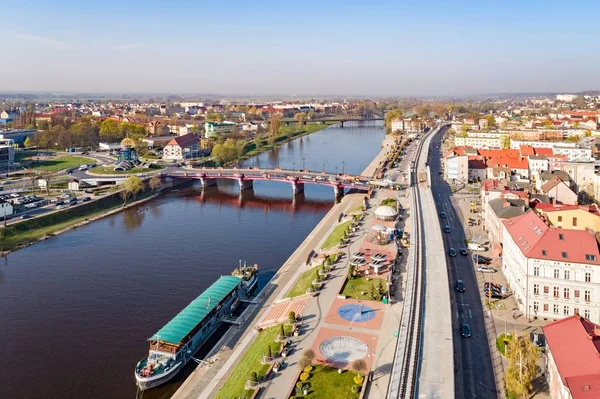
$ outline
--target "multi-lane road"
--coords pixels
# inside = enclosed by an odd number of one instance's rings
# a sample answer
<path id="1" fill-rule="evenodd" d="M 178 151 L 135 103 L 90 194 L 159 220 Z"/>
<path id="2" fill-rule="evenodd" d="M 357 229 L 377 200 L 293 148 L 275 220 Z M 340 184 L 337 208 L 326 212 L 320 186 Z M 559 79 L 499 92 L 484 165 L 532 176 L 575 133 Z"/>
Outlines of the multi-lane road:
<path id="1" fill-rule="evenodd" d="M 470 255 L 464 256 L 459 253 L 456 257 L 447 256 L 448 271 L 452 309 L 452 316 L 454 351 L 455 383 L 455 398 L 498 398 L 497 389 L 485 326 L 485 316 L 473 263 Z M 432 138 L 430 149 L 429 163 L 431 174 L 431 187 L 438 214 L 442 211 L 446 213 L 446 218 L 439 218 L 442 230 L 446 224 L 451 228 L 451 233 L 443 233 L 446 255 L 451 247 L 457 250 L 466 247 L 464 226 L 466 221 L 460 219 L 450 200 L 452 193 L 450 186 L 445 182 L 441 174 L 440 145 L 444 134 L 438 134 Z M 463 322 L 469 323 L 472 333 L 470 338 L 461 337 L 460 326 Z M 458 279 L 463 280 L 467 290 L 461 294 L 455 290 L 455 284 Z"/>

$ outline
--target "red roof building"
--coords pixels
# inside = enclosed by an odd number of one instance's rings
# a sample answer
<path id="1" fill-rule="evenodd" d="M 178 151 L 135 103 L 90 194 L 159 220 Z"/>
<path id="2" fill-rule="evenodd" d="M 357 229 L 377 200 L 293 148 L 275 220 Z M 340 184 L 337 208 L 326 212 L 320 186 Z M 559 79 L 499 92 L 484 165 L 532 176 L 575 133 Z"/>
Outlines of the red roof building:
<path id="1" fill-rule="evenodd" d="M 549 324 L 543 328 L 546 339 L 548 351 L 548 381 L 552 398 L 595 399 L 600 398 L 600 326 L 578 315 L 574 315 Z"/>

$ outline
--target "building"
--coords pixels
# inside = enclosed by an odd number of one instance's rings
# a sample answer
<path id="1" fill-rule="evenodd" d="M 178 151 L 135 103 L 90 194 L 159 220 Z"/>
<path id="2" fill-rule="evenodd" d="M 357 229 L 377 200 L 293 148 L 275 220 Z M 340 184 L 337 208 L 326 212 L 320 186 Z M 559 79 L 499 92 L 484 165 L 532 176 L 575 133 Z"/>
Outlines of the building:
<path id="1" fill-rule="evenodd" d="M 403 119 L 396 119 L 392 120 L 391 131 L 394 132 L 416 133 L 423 132 L 427 126 L 426 122 L 419 118 L 411 119 L 413 118 L 407 118 Z"/>
<path id="2" fill-rule="evenodd" d="M 20 147 L 23 147 L 25 142 L 26 138 L 35 136 L 36 130 L 34 129 L 19 129 L 17 130 L 8 130 L 0 131 L 0 140 L 6 139 L 10 139 L 14 140 L 14 144 Z"/>
<path id="3" fill-rule="evenodd" d="M 200 139 L 196 136 L 192 134 L 189 134 L 175 137 L 163 148 L 163 159 L 168 160 L 182 160 L 188 158 L 196 157 L 198 153 Z"/>
<path id="4" fill-rule="evenodd" d="M 0 217 L 4 218 L 6 216 L 12 215 L 14 211 L 13 205 L 10 203 L 2 199 L 0 199 Z"/>
<path id="5" fill-rule="evenodd" d="M 505 220 L 522 215 L 526 209 L 526 201 L 522 199 L 506 198 L 502 197 L 488 201 L 486 204 L 487 209 L 485 213 L 486 219 L 484 223 L 493 246 L 501 245 L 503 240 L 503 234 L 502 221 Z"/>
<path id="6" fill-rule="evenodd" d="M 544 171 L 548 171 L 549 165 L 548 158 L 544 156 L 539 156 L 531 155 L 526 159 L 528 159 L 529 171 L 531 177 L 536 174 Z"/>
<path id="7" fill-rule="evenodd" d="M 224 122 L 220 123 L 214 122 L 205 122 L 205 138 L 210 138 L 215 137 L 218 135 L 224 135 L 230 133 L 234 130 L 234 126 L 237 126 L 237 124 L 233 122 Z"/>
<path id="8" fill-rule="evenodd" d="M 594 233 L 582 230 L 564 229 L 550 227 L 534 212 L 530 210 L 523 215 L 503 221 L 503 272 L 516 299 L 518 307 L 528 318 L 558 319 L 575 314 L 581 314 L 595 322 L 600 321 L 600 254 Z"/>
<path id="9" fill-rule="evenodd" d="M 571 102 L 577 98 L 578 97 L 577 95 L 569 94 L 560 94 L 556 95 L 556 100 L 559 101 L 567 102 Z"/>
<path id="10" fill-rule="evenodd" d="M 490 149 L 502 149 L 509 142 L 508 134 L 503 132 L 474 132 L 468 131 L 465 137 L 456 136 L 454 140 L 456 146 L 466 146 L 475 148 Z"/>
<path id="11" fill-rule="evenodd" d="M 600 326 L 578 315 L 574 315 L 546 325 L 542 328 L 546 338 L 548 382 L 551 397 L 555 399 L 595 399 L 600 398 Z"/>
<path id="12" fill-rule="evenodd" d="M 446 180 L 458 180 L 462 182 L 467 182 L 468 178 L 468 164 L 469 160 L 467 155 L 460 155 L 458 156 L 451 156 L 446 158 L 445 167 L 445 176 Z"/>
<path id="13" fill-rule="evenodd" d="M 0 168 L 4 169 L 10 167 L 14 164 L 15 158 L 15 149 L 12 145 L 8 144 L 0 144 Z"/>
<path id="14" fill-rule="evenodd" d="M 142 139 L 142 141 L 148 144 L 148 148 L 152 148 L 163 147 L 167 145 L 175 136 L 171 135 L 167 135 L 165 136 L 147 137 Z"/>
<path id="15" fill-rule="evenodd" d="M 170 131 L 169 126 L 165 123 L 162 121 L 150 121 L 146 127 L 147 134 L 150 136 L 164 136 L 169 135 Z"/>
<path id="16" fill-rule="evenodd" d="M 597 205 L 593 204 L 588 206 L 576 205 L 568 205 L 545 203 L 538 203 L 534 209 L 540 215 L 542 219 L 554 226 L 559 228 L 600 231 L 600 214 Z"/>
<path id="17" fill-rule="evenodd" d="M 541 186 L 541 193 L 548 195 L 553 202 L 557 202 L 562 204 L 573 205 L 577 205 L 578 199 L 578 195 L 562 180 L 557 176 L 553 176 L 552 178 Z"/>
<path id="18" fill-rule="evenodd" d="M 102 151 L 111 151 L 120 149 L 120 143 L 114 143 L 100 142 L 99 145 L 99 150 Z"/>

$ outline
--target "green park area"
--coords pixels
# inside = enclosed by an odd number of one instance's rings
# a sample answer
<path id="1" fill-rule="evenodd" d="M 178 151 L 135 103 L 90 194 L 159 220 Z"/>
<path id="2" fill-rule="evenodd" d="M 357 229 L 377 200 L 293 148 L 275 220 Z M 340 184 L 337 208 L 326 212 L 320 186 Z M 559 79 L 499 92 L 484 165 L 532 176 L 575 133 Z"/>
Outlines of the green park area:
<path id="1" fill-rule="evenodd" d="M 280 333 L 282 325 L 277 325 L 272 327 L 262 330 L 244 355 L 237 363 L 234 369 L 229 373 L 229 377 L 215 397 L 217 399 L 221 399 L 242 398 L 251 396 L 252 392 L 244 387 L 252 372 L 256 372 L 259 377 L 265 373 L 270 368 L 268 364 L 263 365 L 261 361 L 263 356 L 267 350 L 266 348 L 270 345 L 273 356 L 280 352 L 282 344 L 274 340 L 278 337 Z M 287 335 L 290 331 L 290 326 L 285 326 Z"/>
<path id="2" fill-rule="evenodd" d="M 381 201 L 381 206 L 388 206 L 395 207 L 397 202 L 396 199 L 392 198 L 387 198 Z"/>
<path id="3" fill-rule="evenodd" d="M 308 387 L 308 394 L 300 396 L 292 396 L 289 398 L 306 398 L 315 399 L 319 398 L 356 399 L 360 397 L 360 392 L 355 393 L 351 390 L 356 384 L 354 380 L 356 374 L 350 371 L 344 371 L 339 374 L 338 369 L 322 365 L 316 365 L 310 373 L 310 377 L 303 383 Z"/>
<path id="4" fill-rule="evenodd" d="M 335 227 L 333 231 L 325 241 L 321 248 L 324 250 L 329 249 L 339 244 L 340 240 L 344 237 L 345 232 L 349 229 L 349 227 L 352 222 L 348 221 L 342 223 Z"/>
<path id="5" fill-rule="evenodd" d="M 104 166 L 98 166 L 93 168 L 89 170 L 90 173 L 95 174 L 118 175 L 127 175 L 132 174 L 147 173 L 163 169 L 163 167 L 158 165 L 153 165 L 153 168 L 133 168 L 126 171 L 114 171 L 114 168 L 111 166 L 106 167 Z"/>
<path id="6" fill-rule="evenodd" d="M 78 156 L 62 156 L 54 158 L 50 157 L 47 159 L 30 156 L 24 156 L 20 162 L 29 162 L 29 168 L 40 172 L 56 172 L 67 169 L 76 168 L 82 165 L 95 163 L 92 159 Z"/>
<path id="7" fill-rule="evenodd" d="M 356 277 L 346 280 L 341 294 L 349 298 L 361 300 L 381 300 L 381 298 L 387 294 L 387 285 L 386 281 L 380 278 L 366 277 Z"/>
<path id="8" fill-rule="evenodd" d="M 312 268 L 302 273 L 294 285 L 290 290 L 286 296 L 288 298 L 293 298 L 305 294 L 308 289 L 312 284 L 312 282 L 315 278 L 316 268 Z"/>

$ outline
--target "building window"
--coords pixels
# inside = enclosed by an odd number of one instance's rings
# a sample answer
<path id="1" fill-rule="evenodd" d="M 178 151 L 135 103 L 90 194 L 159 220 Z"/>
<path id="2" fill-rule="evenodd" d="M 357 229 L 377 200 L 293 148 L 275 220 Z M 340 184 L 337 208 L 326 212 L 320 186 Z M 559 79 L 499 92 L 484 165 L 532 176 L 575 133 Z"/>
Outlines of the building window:
<path id="1" fill-rule="evenodd" d="M 591 261 L 596 261 L 596 255 L 587 254 L 585 255 L 586 259 L 586 260 Z"/>
<path id="2" fill-rule="evenodd" d="M 591 272 L 585 272 L 585 282 L 591 282 Z"/>
<path id="3" fill-rule="evenodd" d="M 553 287 L 553 296 L 556 298 L 560 297 L 559 296 L 559 287 Z"/>
<path id="4" fill-rule="evenodd" d="M 538 312 L 539 310 L 539 302 L 535 301 L 533 303 L 533 308 L 535 312 Z"/>
<path id="5" fill-rule="evenodd" d="M 577 227 L 577 218 L 575 217 L 573 217 L 573 221 L 572 223 L 573 227 Z"/>
<path id="6" fill-rule="evenodd" d="M 579 315 L 579 308 L 574 308 L 574 315 Z"/>
<path id="7" fill-rule="evenodd" d="M 534 295 L 539 295 L 539 284 L 534 284 L 533 287 Z"/>
<path id="8" fill-rule="evenodd" d="M 566 252 L 562 252 L 562 254 L 561 252 L 562 258 L 566 259 L 568 257 Z"/>
<path id="9" fill-rule="evenodd" d="M 591 291 L 589 290 L 585 290 L 584 293 L 584 299 L 587 303 L 588 302 L 591 300 Z"/>
<path id="10" fill-rule="evenodd" d="M 538 266 L 534 266 L 534 268 L 533 272 L 534 276 L 539 276 L 539 268 Z M 542 252 L 544 252 L 543 250 Z"/>
<path id="11" fill-rule="evenodd" d="M 566 304 L 563 308 L 563 315 L 569 315 L 569 306 L 567 305 Z"/>
<path id="12" fill-rule="evenodd" d="M 547 252 L 545 249 L 541 251 L 543 256 L 547 256 Z"/>
<path id="13" fill-rule="evenodd" d="M 564 288 L 563 293 L 563 298 L 565 299 L 569 299 L 570 297 L 570 289 L 568 288 Z"/>
<path id="14" fill-rule="evenodd" d="M 588 309 L 584 309 L 584 318 L 589 319 L 590 317 L 590 311 Z"/>
<path id="15" fill-rule="evenodd" d="M 562 240 L 560 241 L 564 240 L 564 237 L 562 233 L 559 233 L 559 240 Z M 562 217 L 559 217 L 559 221 L 561 222 L 562 221 Z"/>
<path id="16" fill-rule="evenodd" d="M 549 292 L 549 286 L 544 286 L 544 294 L 548 294 Z"/>
<path id="17" fill-rule="evenodd" d="M 558 304 L 554 304 L 553 307 L 553 313 L 555 314 L 559 314 L 559 306 Z"/>
<path id="18" fill-rule="evenodd" d="M 580 296 L 580 291 L 578 290 L 574 290 L 574 296 L 575 298 L 579 298 Z"/>
<path id="19" fill-rule="evenodd" d="M 546 302 L 544 305 L 544 312 L 547 312 L 548 310 L 548 305 Z"/>
<path id="20" fill-rule="evenodd" d="M 562 222 L 562 216 L 558 216 L 558 221 L 559 223 Z M 559 234 L 559 237 L 562 241 L 562 234 Z"/>
<path id="21" fill-rule="evenodd" d="M 557 279 L 559 278 L 559 271 L 560 273 L 559 269 L 554 269 L 554 278 Z"/>
<path id="22" fill-rule="evenodd" d="M 565 280 L 569 280 L 570 278 L 570 270 L 565 270 L 564 273 L 564 278 Z"/>

